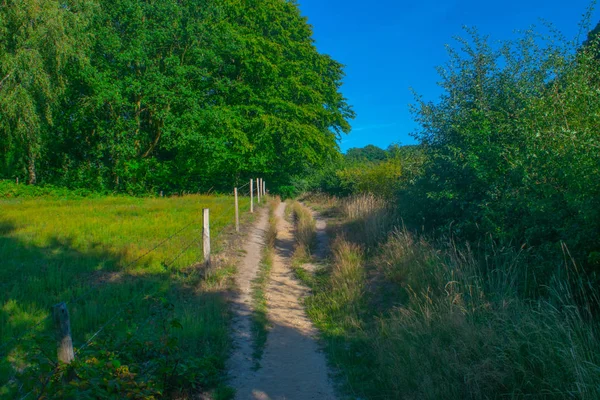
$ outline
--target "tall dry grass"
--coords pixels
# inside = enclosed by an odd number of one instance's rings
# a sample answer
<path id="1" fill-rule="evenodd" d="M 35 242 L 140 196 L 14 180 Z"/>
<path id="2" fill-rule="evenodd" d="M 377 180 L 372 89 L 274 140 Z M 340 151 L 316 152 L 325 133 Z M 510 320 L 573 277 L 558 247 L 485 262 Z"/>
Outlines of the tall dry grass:
<path id="1" fill-rule="evenodd" d="M 316 223 L 310 210 L 300 203 L 295 201 L 291 205 L 291 211 L 295 229 L 296 246 L 294 252 L 294 259 L 298 262 L 307 262 L 310 260 L 313 247 L 314 247 L 316 235 Z"/>
<path id="2" fill-rule="evenodd" d="M 313 285 L 313 296 L 307 302 L 309 314 L 323 333 L 330 361 L 342 371 L 344 386 L 349 394 L 368 399 L 477 399 L 509 398 L 564 399 L 600 399 L 600 326 L 590 311 L 599 308 L 597 292 L 586 287 L 586 277 L 579 275 L 571 260 L 558 271 L 551 285 L 539 291 L 547 293 L 542 297 L 531 298 L 525 295 L 522 282 L 529 274 L 518 249 L 505 249 L 481 255 L 471 249 L 468 244 L 458 244 L 450 238 L 430 238 L 416 235 L 404 229 L 385 230 L 395 215 L 386 213 L 386 204 L 372 198 L 362 196 L 346 200 L 339 206 L 346 216 L 339 235 L 332 243 L 332 264 L 328 273 Z M 382 229 L 384 239 L 373 245 L 373 229 Z M 375 249 L 370 254 L 362 251 L 369 243 Z"/>
<path id="3" fill-rule="evenodd" d="M 339 213 L 345 221 L 345 232 L 351 241 L 360 242 L 369 248 L 375 245 L 384 238 L 389 230 L 397 221 L 393 208 L 389 202 L 372 194 L 362 194 L 339 201 L 338 207 Z"/>

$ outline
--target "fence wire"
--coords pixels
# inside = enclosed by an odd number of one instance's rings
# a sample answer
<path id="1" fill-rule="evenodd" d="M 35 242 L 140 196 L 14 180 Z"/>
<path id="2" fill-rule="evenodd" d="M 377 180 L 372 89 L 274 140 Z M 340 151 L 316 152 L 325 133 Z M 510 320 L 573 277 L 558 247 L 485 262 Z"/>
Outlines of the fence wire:
<path id="1" fill-rule="evenodd" d="M 77 355 L 86 348 L 90 346 L 95 339 L 114 321 L 128 309 L 127 307 L 144 296 L 150 299 L 163 289 L 159 286 L 152 294 L 141 293 L 128 302 L 123 304 L 119 310 L 114 314 L 97 330 L 92 335 L 83 345 L 79 347 L 75 353 Z M 168 237 L 164 239 L 140 256 L 125 265 L 122 269 L 126 270 L 157 250 L 178 236 L 186 230 L 195 225 L 201 224 L 202 220 L 196 219 L 181 228 Z M 49 314 L 22 334 L 1 345 L 0 351 L 2 351 L 11 344 L 22 340 L 29 334 L 35 334 L 34 330 L 53 316 Z M 200 245 L 201 236 L 200 238 L 195 238 L 182 248 L 182 250 L 170 261 L 164 264 L 168 268 L 172 267 L 174 263 L 194 245 Z M 97 290 L 107 282 L 101 284 L 66 302 L 65 304 L 72 304 L 78 302 L 93 292 Z M 232 220 L 224 225 L 216 234 L 210 235 L 216 239 L 221 236 L 225 230 L 230 229 L 235 222 Z M 235 202 L 234 204 L 218 214 L 228 217 L 235 210 Z M 56 367 L 46 379 L 43 387 L 45 387 L 58 369 Z M 23 400 L 32 394 L 37 388 L 33 388 L 20 399 Z M 191 265 L 196 265 L 204 259 L 202 255 Z M 244 185 L 238 187 L 238 191 L 249 186 L 249 181 Z M 147 322 L 156 316 L 152 315 L 145 320 Z M 144 325 L 139 323 L 136 332 Z M 131 338 L 126 341 L 120 347 L 127 343 Z"/>

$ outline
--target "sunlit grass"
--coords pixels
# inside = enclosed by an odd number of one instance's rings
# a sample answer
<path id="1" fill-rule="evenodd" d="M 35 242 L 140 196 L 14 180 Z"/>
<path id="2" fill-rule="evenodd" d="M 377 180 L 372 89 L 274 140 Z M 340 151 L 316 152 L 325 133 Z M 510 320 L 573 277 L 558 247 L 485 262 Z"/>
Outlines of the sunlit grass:
<path id="1" fill-rule="evenodd" d="M 98 329 L 109 323 L 100 335 L 126 336 L 127 327 L 136 326 L 151 317 L 148 297 L 163 298 L 174 304 L 176 316 L 184 327 L 177 332 L 182 347 L 200 355 L 213 355 L 224 361 L 227 349 L 227 330 L 228 318 L 224 301 L 217 292 L 224 289 L 204 276 L 202 242 L 202 208 L 211 209 L 212 251 L 218 252 L 223 230 L 231 227 L 234 219 L 233 198 L 229 196 L 188 196 L 170 198 L 139 198 L 117 197 L 71 200 L 47 199 L 24 199 L 0 200 L 0 389 L 16 372 L 20 356 L 33 350 L 36 337 L 52 332 L 51 307 L 60 302 L 68 302 L 74 343 L 76 350 L 86 343 Z M 240 198 L 241 215 L 245 218 L 249 209 L 249 199 Z M 55 355 L 55 348 L 41 349 L 49 355 Z M 232 273 L 234 269 L 227 269 L 212 274 Z"/>

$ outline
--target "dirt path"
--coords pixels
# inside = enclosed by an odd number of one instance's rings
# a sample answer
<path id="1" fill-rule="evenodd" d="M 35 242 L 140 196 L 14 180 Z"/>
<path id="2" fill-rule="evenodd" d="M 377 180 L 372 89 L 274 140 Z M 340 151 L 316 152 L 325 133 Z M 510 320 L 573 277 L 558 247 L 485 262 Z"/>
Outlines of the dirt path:
<path id="1" fill-rule="evenodd" d="M 243 400 L 253 399 L 260 400 L 308 400 L 312 399 L 333 400 L 335 396 L 328 374 L 325 356 L 320 351 L 315 339 L 316 331 L 304 311 L 301 300 L 307 293 L 306 289 L 299 283 L 290 267 L 292 253 L 294 245 L 293 228 L 284 218 L 285 203 L 281 203 L 275 213 L 279 218 L 277 238 L 271 277 L 267 289 L 268 318 L 272 325 L 261 362 L 262 368 L 257 371 L 251 371 L 252 362 L 241 361 L 249 368 L 245 369 L 238 365 L 232 365 L 233 386 L 237 389 L 236 399 Z"/>
<path id="2" fill-rule="evenodd" d="M 253 351 L 251 330 L 252 318 L 252 282 L 256 277 L 262 257 L 262 251 L 268 223 L 268 207 L 263 207 L 256 223 L 251 229 L 244 246 L 245 255 L 239 266 L 235 280 L 238 291 L 233 297 L 232 301 L 233 305 L 232 310 L 234 314 L 232 327 L 233 331 L 234 352 L 228 361 L 228 369 L 234 378 L 234 387 L 236 382 L 245 380 L 248 374 L 252 373 L 253 360 L 252 355 Z"/>

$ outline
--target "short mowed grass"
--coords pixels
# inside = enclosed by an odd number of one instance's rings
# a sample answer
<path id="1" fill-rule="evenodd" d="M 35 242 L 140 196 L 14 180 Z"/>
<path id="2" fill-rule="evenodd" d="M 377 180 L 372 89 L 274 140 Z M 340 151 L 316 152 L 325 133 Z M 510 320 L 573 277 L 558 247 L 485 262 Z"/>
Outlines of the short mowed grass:
<path id="1" fill-rule="evenodd" d="M 56 350 L 52 306 L 66 301 L 70 315 L 73 340 L 78 360 L 101 359 L 97 352 L 112 352 L 105 357 L 118 360 L 110 365 L 115 371 L 88 372 L 101 376 L 95 384 L 93 376 L 78 383 L 78 393 L 106 391 L 110 396 L 119 397 L 131 390 L 144 397 L 215 388 L 221 385 L 220 377 L 228 349 L 228 310 L 220 292 L 224 290 L 234 266 L 226 263 L 211 269 L 202 266 L 202 208 L 210 208 L 213 252 L 219 252 L 234 220 L 233 197 L 196 195 L 168 198 L 98 197 L 90 198 L 49 196 L 33 198 L 9 196 L 0 199 L 0 397 L 21 396 L 32 390 L 34 394 L 45 392 L 59 396 L 69 394 L 53 387 L 47 380 L 56 367 Z M 241 215 L 248 219 L 249 199 L 240 198 Z M 126 363 L 131 375 L 123 376 L 121 369 Z"/>

